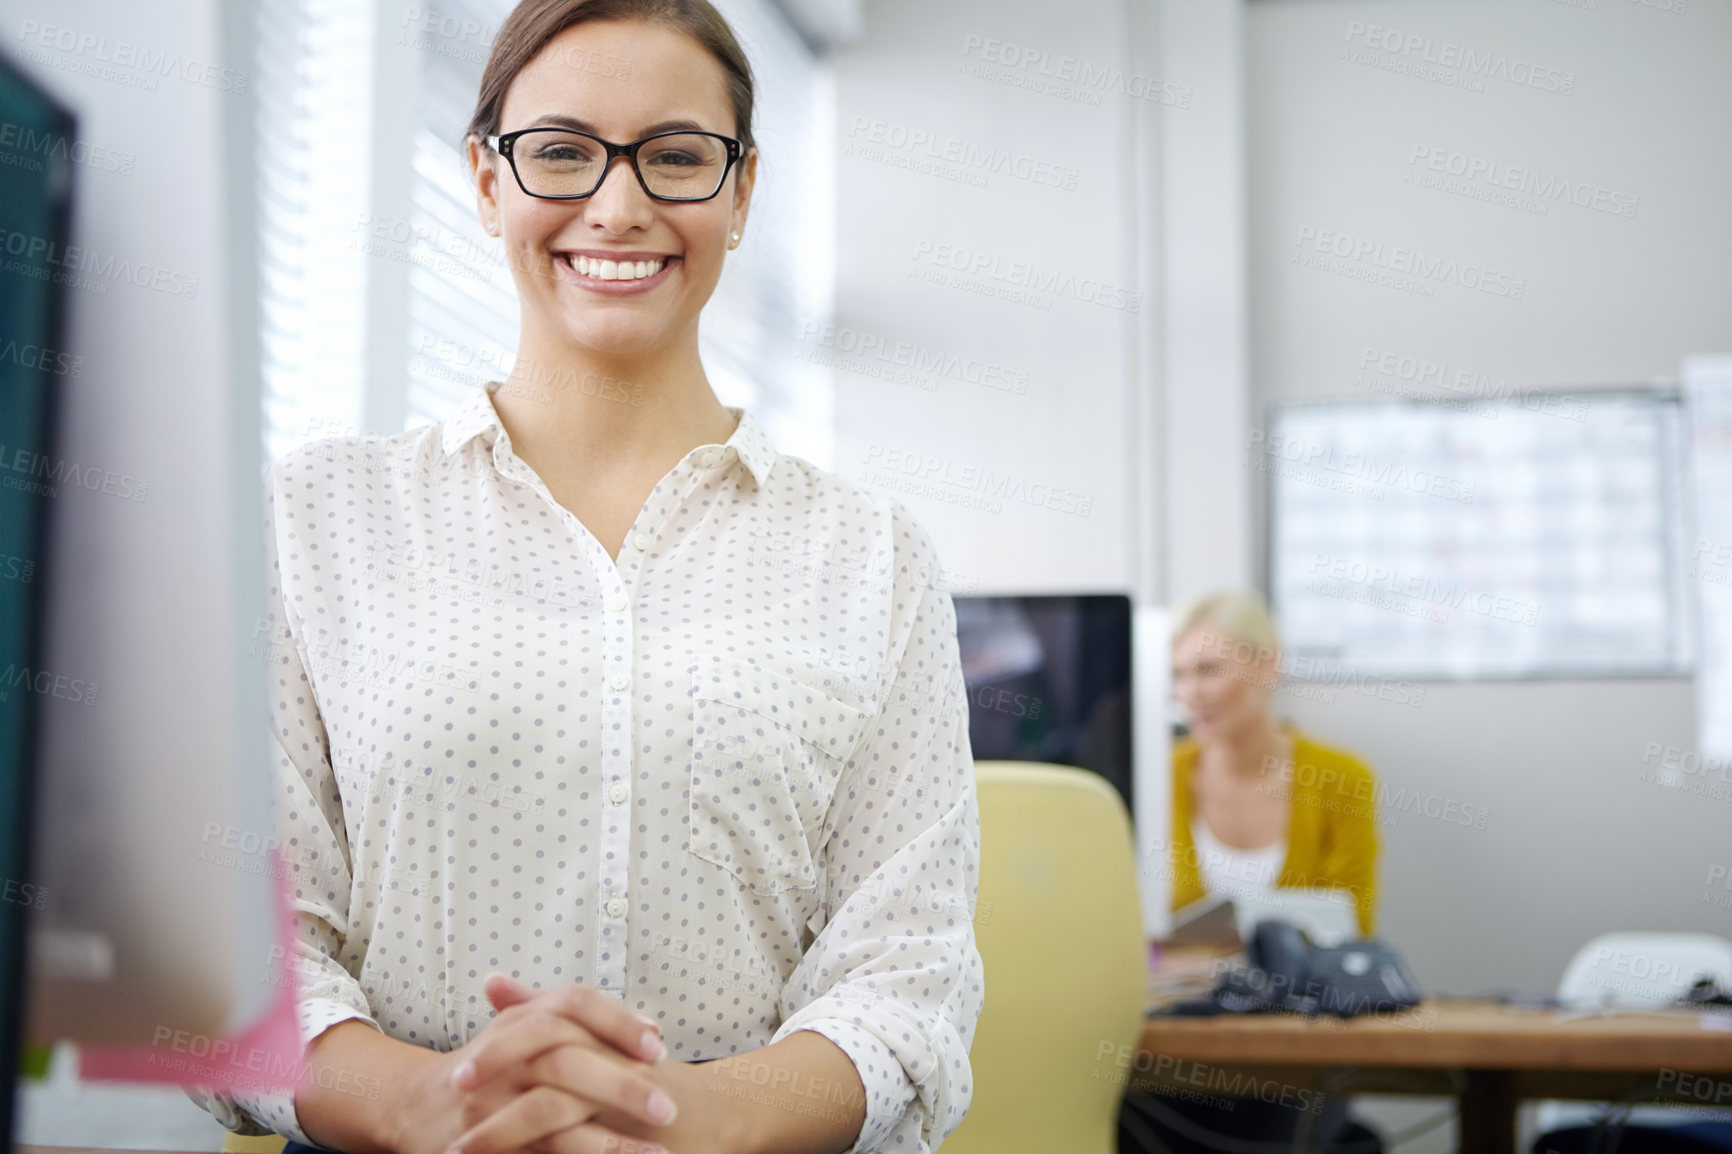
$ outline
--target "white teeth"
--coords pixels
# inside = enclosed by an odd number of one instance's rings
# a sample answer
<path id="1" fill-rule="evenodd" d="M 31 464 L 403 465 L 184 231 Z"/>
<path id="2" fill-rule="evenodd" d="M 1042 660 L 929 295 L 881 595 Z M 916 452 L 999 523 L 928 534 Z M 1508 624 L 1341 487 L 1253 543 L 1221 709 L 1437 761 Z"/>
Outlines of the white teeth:
<path id="1" fill-rule="evenodd" d="M 618 261 L 576 255 L 568 258 L 568 263 L 579 275 L 601 280 L 618 280 L 625 281 L 645 278 L 659 273 L 666 264 L 663 260 Z"/>

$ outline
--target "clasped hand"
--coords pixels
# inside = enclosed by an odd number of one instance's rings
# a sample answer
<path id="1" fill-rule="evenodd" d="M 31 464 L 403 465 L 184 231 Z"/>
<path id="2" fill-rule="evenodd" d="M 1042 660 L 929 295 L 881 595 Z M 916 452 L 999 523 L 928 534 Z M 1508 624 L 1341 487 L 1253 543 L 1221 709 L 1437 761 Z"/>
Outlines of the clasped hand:
<path id="1" fill-rule="evenodd" d="M 541 993 L 496 973 L 486 981 L 486 993 L 498 1014 L 475 1039 L 425 1069 L 410 1092 L 394 1146 L 398 1154 L 508 1154 L 526 1150 L 549 1154 L 664 1154 L 654 1139 L 640 1135 L 656 1133 L 673 1121 L 678 1110 L 655 1070 L 666 1051 L 655 1024 L 591 987 L 576 985 Z"/>

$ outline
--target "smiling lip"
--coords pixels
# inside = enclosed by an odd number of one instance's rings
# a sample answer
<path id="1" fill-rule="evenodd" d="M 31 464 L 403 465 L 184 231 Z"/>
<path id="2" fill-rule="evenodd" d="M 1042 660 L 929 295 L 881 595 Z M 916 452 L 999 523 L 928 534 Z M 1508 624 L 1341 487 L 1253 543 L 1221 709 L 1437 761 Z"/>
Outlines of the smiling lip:
<path id="1" fill-rule="evenodd" d="M 649 291 L 664 281 L 672 267 L 679 263 L 679 258 L 665 255 L 595 251 L 564 251 L 554 254 L 555 263 L 566 279 L 587 291 L 610 295 L 629 295 Z M 634 274 L 640 263 L 648 269 L 660 264 L 659 270 L 644 276 L 617 280 L 617 270 L 622 264 L 632 267 Z M 609 279 L 604 275 L 594 275 L 598 267 L 604 274 L 613 270 L 616 279 Z M 589 271 L 581 273 L 576 270 L 580 259 Z"/>

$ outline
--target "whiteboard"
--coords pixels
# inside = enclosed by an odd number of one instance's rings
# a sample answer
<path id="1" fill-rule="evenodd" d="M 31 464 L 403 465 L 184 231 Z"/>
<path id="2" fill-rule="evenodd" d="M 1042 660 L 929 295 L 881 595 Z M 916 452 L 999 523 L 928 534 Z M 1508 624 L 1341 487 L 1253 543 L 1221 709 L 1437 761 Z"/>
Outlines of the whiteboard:
<path id="1" fill-rule="evenodd" d="M 1675 391 L 1632 390 L 1575 394 L 1528 392 L 1480 402 L 1356 402 L 1282 406 L 1249 440 L 1247 465 L 1268 477 L 1270 598 L 1285 640 L 1285 673 L 1298 679 L 1372 675 L 1422 679 L 1678 675 L 1693 666 L 1683 405 Z"/>

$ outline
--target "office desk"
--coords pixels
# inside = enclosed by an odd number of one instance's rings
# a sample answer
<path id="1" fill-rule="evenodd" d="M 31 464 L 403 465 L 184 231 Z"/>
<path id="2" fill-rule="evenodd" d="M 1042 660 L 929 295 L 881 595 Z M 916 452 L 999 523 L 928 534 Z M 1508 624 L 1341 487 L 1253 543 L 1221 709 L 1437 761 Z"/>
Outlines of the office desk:
<path id="1" fill-rule="evenodd" d="M 1219 1068 L 1225 1080 L 1241 1074 L 1315 1092 L 1332 1075 L 1351 1070 L 1350 1079 L 1331 1087 L 1338 1092 L 1452 1095 L 1460 1102 L 1460 1149 L 1478 1154 L 1515 1154 L 1517 1104 L 1525 1098 L 1618 1099 L 1629 1093 L 1678 1105 L 1704 1105 L 1701 1100 L 1676 1096 L 1676 1078 L 1662 1086 L 1663 1070 L 1732 1081 L 1732 1033 L 1703 1029 L 1699 1012 L 1672 1011 L 1592 1017 L 1547 1010 L 1511 1009 L 1484 1002 L 1429 1002 L 1407 1013 L 1345 1020 L 1276 1015 L 1149 1019 L 1145 1023 L 1131 1083 L 1138 1088 L 1203 1089 Z"/>

